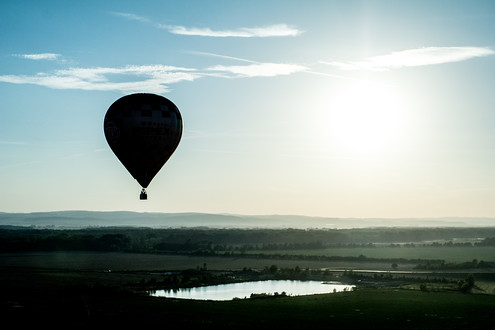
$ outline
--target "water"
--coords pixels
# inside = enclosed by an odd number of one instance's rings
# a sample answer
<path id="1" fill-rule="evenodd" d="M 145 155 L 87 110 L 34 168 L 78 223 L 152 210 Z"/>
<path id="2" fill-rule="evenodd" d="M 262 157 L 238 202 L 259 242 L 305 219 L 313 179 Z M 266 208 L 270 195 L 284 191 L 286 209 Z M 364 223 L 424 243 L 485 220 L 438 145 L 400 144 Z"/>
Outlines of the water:
<path id="1" fill-rule="evenodd" d="M 339 292 L 353 289 L 354 285 L 346 285 L 339 282 L 303 281 L 279 280 L 270 280 L 268 281 L 260 281 L 235 283 L 201 287 L 185 288 L 174 290 L 158 290 L 151 293 L 152 296 L 159 297 L 202 300 L 231 300 L 235 298 L 249 298 L 252 293 L 259 294 L 264 293 L 272 295 L 276 293 L 280 294 L 284 291 L 286 295 L 291 296 L 305 295 L 326 293 Z"/>

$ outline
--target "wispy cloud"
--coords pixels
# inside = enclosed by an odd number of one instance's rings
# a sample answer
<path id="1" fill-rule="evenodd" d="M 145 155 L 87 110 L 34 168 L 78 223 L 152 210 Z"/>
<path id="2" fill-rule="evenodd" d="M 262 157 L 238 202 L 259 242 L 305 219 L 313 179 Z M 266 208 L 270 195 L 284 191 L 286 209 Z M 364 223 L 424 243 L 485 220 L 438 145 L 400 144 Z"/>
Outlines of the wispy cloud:
<path id="1" fill-rule="evenodd" d="M 243 38 L 260 37 L 276 37 L 295 36 L 299 35 L 303 32 L 296 28 L 291 27 L 285 24 L 275 24 L 277 25 L 272 25 L 260 27 L 243 27 L 235 29 L 217 30 L 213 30 L 210 28 L 190 28 L 182 26 L 158 25 L 162 28 L 167 30 L 172 34 L 192 36 L 213 37 L 239 37 Z"/>
<path id="2" fill-rule="evenodd" d="M 202 55 L 207 56 L 220 58 L 238 61 L 242 62 L 253 63 L 259 63 L 259 62 L 247 59 L 236 57 L 225 55 L 212 53 L 208 52 L 191 51 L 187 52 L 191 54 Z"/>
<path id="3" fill-rule="evenodd" d="M 255 61 L 248 59 L 212 53 L 206 52 L 191 52 L 195 54 L 207 56 L 249 63 L 248 65 L 233 65 L 229 66 L 225 65 L 216 65 L 208 68 L 204 71 L 217 73 L 216 76 L 231 77 L 235 78 L 242 77 L 270 77 L 282 75 L 287 75 L 308 70 L 308 68 L 302 65 L 286 63 L 266 63 Z"/>
<path id="4" fill-rule="evenodd" d="M 40 53 L 36 54 L 14 54 L 14 56 L 20 57 L 25 59 L 36 60 L 57 60 L 61 56 L 60 54 L 52 53 Z"/>
<path id="5" fill-rule="evenodd" d="M 228 78 L 257 77 L 271 77 L 281 75 L 286 75 L 305 70 L 305 67 L 295 64 L 273 63 L 259 63 L 249 61 L 249 64 L 232 66 L 217 65 L 202 70 L 198 69 L 161 65 L 131 65 L 117 68 L 107 67 L 83 68 L 72 68 L 54 71 L 49 73 L 41 72 L 34 75 L 0 75 L 0 82 L 16 84 L 32 84 L 54 89 L 64 89 L 97 90 L 101 91 L 116 90 L 124 93 L 141 92 L 145 91 L 160 94 L 169 92 L 169 85 L 183 81 L 192 81 L 202 77 L 213 76 Z"/>
<path id="6" fill-rule="evenodd" d="M 15 84 L 33 84 L 55 89 L 101 90 L 101 91 L 112 90 L 118 90 L 126 93 L 130 92 L 147 91 L 155 93 L 164 93 L 168 91 L 168 84 L 184 81 L 192 81 L 200 76 L 191 69 L 160 65 L 153 65 L 133 66 L 131 65 L 120 68 L 100 67 L 94 68 L 71 68 L 63 70 L 58 70 L 52 73 L 40 73 L 31 76 L 27 75 L 0 75 L 0 81 Z"/>
<path id="7" fill-rule="evenodd" d="M 308 68 L 297 64 L 271 63 L 256 63 L 254 64 L 233 66 L 229 66 L 219 65 L 211 67 L 206 70 L 210 71 L 227 73 L 234 77 L 270 77 L 282 75 L 289 75 L 298 72 L 304 71 Z"/>
<path id="8" fill-rule="evenodd" d="M 425 48 L 412 49 L 395 52 L 389 54 L 371 57 L 364 60 L 344 62 L 338 61 L 322 61 L 322 63 L 340 68 L 344 70 L 363 70 L 382 71 L 406 67 L 411 67 L 458 62 L 468 60 L 473 58 L 487 56 L 495 54 L 495 51 L 486 47 L 427 47 Z"/>
<path id="9" fill-rule="evenodd" d="M 117 16 L 122 17 L 126 19 L 143 22 L 147 23 L 151 23 L 151 22 L 148 18 L 136 15 L 131 13 L 117 12 L 110 12 L 110 14 Z"/>
<path id="10" fill-rule="evenodd" d="M 200 69 L 161 65 L 130 65 L 122 67 L 98 67 L 86 68 L 76 67 L 48 72 L 42 72 L 32 75 L 0 75 L 0 82 L 16 84 L 32 84 L 54 89 L 70 89 L 106 91 L 113 90 L 125 93 L 139 92 L 143 91 L 162 94 L 170 91 L 169 85 L 184 81 L 193 81 L 200 78 L 211 76 L 227 78 L 273 77 L 301 72 L 324 75 L 335 78 L 344 79 L 348 78 L 336 75 L 317 72 L 306 66 L 300 64 L 286 63 L 259 62 L 247 59 L 213 53 L 193 52 L 193 54 L 204 55 L 229 60 L 244 62 L 243 65 L 229 65 L 219 64 Z M 371 57 L 363 61 L 343 62 L 320 62 L 325 64 L 335 66 L 345 70 L 369 70 L 380 71 L 398 68 L 430 65 L 463 61 L 478 57 L 494 55 L 495 51 L 489 48 L 481 47 L 430 47 L 393 52 L 387 55 Z M 31 59 L 41 59 L 58 58 L 60 54 L 43 53 L 45 54 L 25 54 L 21 56 Z"/>
<path id="11" fill-rule="evenodd" d="M 277 37 L 296 36 L 304 32 L 286 24 L 276 24 L 257 27 L 243 27 L 232 29 L 227 29 L 215 30 L 208 27 L 204 27 L 200 28 L 196 27 L 188 27 L 177 25 L 167 25 L 154 22 L 147 18 L 130 13 L 118 12 L 110 12 L 110 14 L 130 20 L 142 22 L 150 24 L 157 28 L 163 29 L 173 34 L 190 36 L 213 37 L 239 37 L 243 38 L 262 37 Z"/>

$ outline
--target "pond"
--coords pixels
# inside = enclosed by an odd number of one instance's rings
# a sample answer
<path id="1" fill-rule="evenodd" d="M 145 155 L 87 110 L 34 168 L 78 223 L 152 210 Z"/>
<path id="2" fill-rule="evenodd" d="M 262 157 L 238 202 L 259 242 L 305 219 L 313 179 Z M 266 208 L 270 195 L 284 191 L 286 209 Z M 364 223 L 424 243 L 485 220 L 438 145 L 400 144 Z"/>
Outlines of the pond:
<path id="1" fill-rule="evenodd" d="M 162 297 L 186 299 L 205 300 L 216 300 L 220 301 L 227 300 L 231 300 L 235 298 L 248 298 L 253 294 L 261 294 L 265 293 L 271 295 L 284 293 L 289 296 L 293 296 L 317 294 L 347 291 L 353 290 L 354 285 L 348 285 L 337 282 L 306 281 L 286 280 L 268 280 L 266 281 L 261 281 L 234 283 L 201 287 L 185 288 L 170 290 L 158 290 L 150 293 L 155 297 Z"/>

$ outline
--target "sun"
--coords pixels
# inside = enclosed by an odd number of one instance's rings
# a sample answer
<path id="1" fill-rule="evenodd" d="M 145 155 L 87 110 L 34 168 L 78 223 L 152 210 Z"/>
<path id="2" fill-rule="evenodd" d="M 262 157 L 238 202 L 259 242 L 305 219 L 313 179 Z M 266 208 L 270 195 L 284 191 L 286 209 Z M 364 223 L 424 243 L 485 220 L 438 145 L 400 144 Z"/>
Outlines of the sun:
<path id="1" fill-rule="evenodd" d="M 385 152 L 397 147 L 406 127 L 405 106 L 400 94 L 395 88 L 382 84 L 367 82 L 358 82 L 340 91 L 326 104 L 325 124 L 327 131 L 327 137 L 335 148 L 347 153 L 362 155 L 370 155 Z"/>

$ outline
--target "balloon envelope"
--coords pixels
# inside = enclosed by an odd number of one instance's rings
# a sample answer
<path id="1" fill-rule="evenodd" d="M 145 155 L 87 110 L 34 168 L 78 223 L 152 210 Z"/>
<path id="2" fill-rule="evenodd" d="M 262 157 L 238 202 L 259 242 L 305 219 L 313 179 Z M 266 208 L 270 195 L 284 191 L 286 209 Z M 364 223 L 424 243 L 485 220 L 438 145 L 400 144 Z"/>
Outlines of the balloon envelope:
<path id="1" fill-rule="evenodd" d="M 147 187 L 151 181 L 171 156 L 179 144 L 182 133 L 182 117 L 177 107 L 167 98 L 153 94 L 132 94 L 120 98 L 111 105 L 104 118 L 104 133 L 109 146 L 124 166 L 143 188 Z"/>

